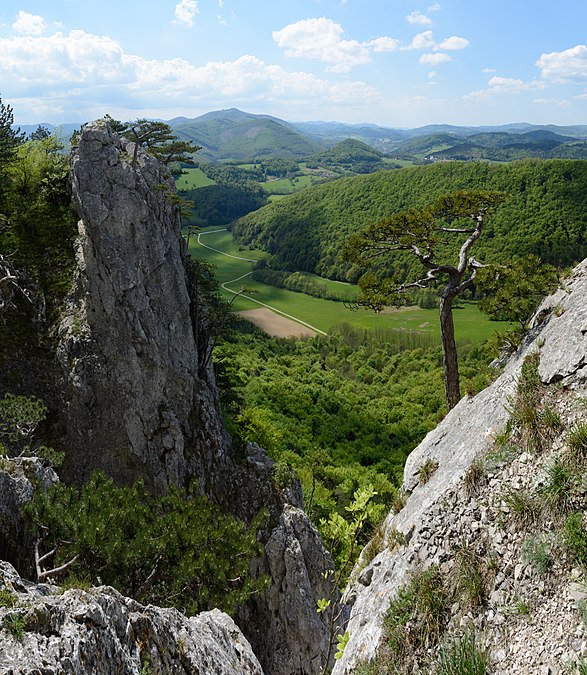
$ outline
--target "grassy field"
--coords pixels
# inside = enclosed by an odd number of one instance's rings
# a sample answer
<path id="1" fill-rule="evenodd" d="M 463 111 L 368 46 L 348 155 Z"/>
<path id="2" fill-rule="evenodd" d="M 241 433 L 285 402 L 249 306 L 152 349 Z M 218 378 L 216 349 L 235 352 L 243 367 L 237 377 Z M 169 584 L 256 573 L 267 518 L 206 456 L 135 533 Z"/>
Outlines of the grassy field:
<path id="1" fill-rule="evenodd" d="M 323 331 L 327 331 L 337 324 L 348 323 L 358 327 L 369 328 L 381 327 L 415 331 L 440 336 L 438 310 L 413 307 L 388 310 L 380 314 L 364 309 L 353 311 L 346 308 L 343 303 L 316 298 L 300 293 L 278 288 L 252 280 L 248 277 L 233 283 L 227 283 L 251 271 L 253 264 L 245 260 L 227 257 L 221 253 L 204 248 L 198 244 L 196 238 L 190 239 L 190 254 L 205 258 L 217 266 L 217 277 L 220 283 L 225 283 L 236 292 L 244 285 L 257 291 L 253 298 L 298 318 Z M 457 340 L 479 341 L 489 338 L 497 330 L 503 330 L 508 324 L 490 321 L 487 316 L 481 313 L 473 303 L 463 303 L 454 313 Z M 202 242 L 227 254 L 257 260 L 266 256 L 264 252 L 245 249 L 241 250 L 234 244 L 230 232 L 222 231 L 203 230 Z M 240 295 L 232 304 L 235 311 L 254 309 L 259 305 Z M 224 291 L 226 297 L 232 299 L 233 295 Z"/>
<path id="2" fill-rule="evenodd" d="M 284 178 L 261 183 L 261 187 L 269 194 L 288 194 L 296 192 L 311 185 L 314 181 L 310 175 L 304 175 L 290 179 Z"/>
<path id="3" fill-rule="evenodd" d="M 207 177 L 200 168 L 190 168 L 186 169 L 183 169 L 182 175 L 177 179 L 176 184 L 177 189 L 185 191 L 205 186 L 214 185 L 215 181 Z"/>

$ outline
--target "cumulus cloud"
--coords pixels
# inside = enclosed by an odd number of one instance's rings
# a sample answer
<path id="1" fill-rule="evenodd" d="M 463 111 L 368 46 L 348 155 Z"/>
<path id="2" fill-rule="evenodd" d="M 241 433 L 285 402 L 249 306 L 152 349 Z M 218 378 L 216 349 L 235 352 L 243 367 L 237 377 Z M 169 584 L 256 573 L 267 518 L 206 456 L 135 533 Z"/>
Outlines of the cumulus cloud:
<path id="1" fill-rule="evenodd" d="M 411 44 L 405 49 L 412 49 L 416 50 L 425 49 L 431 49 L 435 47 L 435 42 L 432 31 L 428 30 L 418 34 L 413 38 Z"/>
<path id="2" fill-rule="evenodd" d="M 67 34 L 57 33 L 48 37 L 22 36 L 0 39 L 0 79 L 13 93 L 13 105 L 19 101 L 28 108 L 28 102 L 37 101 L 30 110 L 49 118 L 51 112 L 65 119 L 81 115 L 90 118 L 109 112 L 128 117 L 136 116 L 135 110 L 160 116 L 162 108 L 185 112 L 197 107 L 205 110 L 236 105 L 252 108 L 262 100 L 282 101 L 288 110 L 316 105 L 334 102 L 346 105 L 362 105 L 379 101 L 379 94 L 376 89 L 360 81 L 348 80 L 338 85 L 305 72 L 290 72 L 278 65 L 270 64 L 248 54 L 233 61 L 211 62 L 199 67 L 184 59 L 157 61 L 126 53 L 116 40 L 78 30 Z"/>
<path id="3" fill-rule="evenodd" d="M 465 38 L 460 37 L 456 36 L 452 36 L 442 41 L 435 46 L 435 49 L 440 50 L 445 50 L 449 51 L 456 50 L 460 50 L 465 48 L 469 46 L 470 42 Z"/>
<path id="4" fill-rule="evenodd" d="M 368 47 L 372 48 L 374 52 L 389 52 L 394 51 L 398 49 L 401 41 L 387 37 L 380 37 L 366 43 Z"/>
<path id="5" fill-rule="evenodd" d="M 409 24 L 424 25 L 428 25 L 432 24 L 432 20 L 429 17 L 418 11 L 415 11 L 410 14 L 406 16 L 406 21 L 407 20 Z"/>
<path id="6" fill-rule="evenodd" d="M 541 71 L 541 75 L 543 79 L 561 83 L 570 81 L 581 82 L 587 81 L 587 46 L 583 45 L 578 45 L 561 52 L 554 52 L 541 55 L 536 64 Z"/>
<path id="7" fill-rule="evenodd" d="M 21 10 L 16 17 L 15 21 L 12 25 L 13 30 L 18 33 L 24 35 L 29 35 L 33 36 L 38 35 L 42 35 L 45 30 L 45 23 L 43 17 L 31 14 Z"/>
<path id="8" fill-rule="evenodd" d="M 185 25 L 189 27 L 193 27 L 194 20 L 199 11 L 197 0 L 181 0 L 175 7 L 175 15 L 177 22 Z"/>
<path id="9" fill-rule="evenodd" d="M 445 53 L 436 52 L 434 53 L 426 53 L 422 55 L 419 59 L 419 63 L 422 64 L 432 66 L 436 66 L 442 63 L 449 62 L 453 60 L 451 56 Z"/>
<path id="10" fill-rule="evenodd" d="M 536 81 L 526 82 L 520 79 L 495 76 L 490 78 L 486 89 L 476 91 L 469 94 L 464 98 L 471 100 L 486 98 L 494 95 L 507 94 L 511 95 L 533 90 L 544 88 L 544 84 Z"/>
<path id="11" fill-rule="evenodd" d="M 347 72 L 356 66 L 371 62 L 371 52 L 394 51 L 399 45 L 399 41 L 383 36 L 367 42 L 362 42 L 344 39 L 344 30 L 340 24 L 326 17 L 318 18 L 301 20 L 272 33 L 273 38 L 277 45 L 283 49 L 287 57 L 298 57 L 318 60 L 330 64 L 328 71 L 333 72 Z"/>

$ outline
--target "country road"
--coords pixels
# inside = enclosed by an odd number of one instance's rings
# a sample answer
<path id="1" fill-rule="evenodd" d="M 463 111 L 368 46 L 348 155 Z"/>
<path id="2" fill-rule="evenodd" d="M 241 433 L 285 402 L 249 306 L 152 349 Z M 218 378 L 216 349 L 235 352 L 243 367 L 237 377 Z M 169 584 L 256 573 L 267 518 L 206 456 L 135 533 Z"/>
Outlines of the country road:
<path id="1" fill-rule="evenodd" d="M 235 291 L 228 287 L 229 284 L 233 284 L 251 275 L 252 271 L 221 284 L 222 289 L 236 296 L 241 296 L 254 303 L 255 303 L 308 328 L 322 335 L 327 335 L 327 333 L 295 316 L 289 314 L 271 305 L 262 302 L 239 290 Z M 245 257 L 228 254 L 221 250 L 205 244 L 201 241 L 201 237 L 220 232 L 226 232 L 226 228 L 205 232 L 201 232 L 197 234 L 197 241 L 200 246 L 216 252 L 229 258 L 238 259 L 253 263 L 257 261 Z"/>

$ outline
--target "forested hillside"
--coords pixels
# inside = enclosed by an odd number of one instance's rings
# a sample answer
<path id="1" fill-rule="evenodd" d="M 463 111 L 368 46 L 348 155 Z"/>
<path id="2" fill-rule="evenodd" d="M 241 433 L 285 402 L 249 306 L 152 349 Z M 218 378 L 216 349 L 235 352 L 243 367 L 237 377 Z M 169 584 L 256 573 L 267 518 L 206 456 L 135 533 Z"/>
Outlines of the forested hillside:
<path id="1" fill-rule="evenodd" d="M 587 223 L 587 162 L 576 160 L 531 160 L 506 164 L 448 162 L 342 179 L 314 187 L 263 208 L 242 218 L 233 225 L 233 232 L 240 243 L 260 246 L 274 255 L 274 264 L 343 280 L 356 281 L 361 271 L 342 261 L 339 253 L 346 239 L 356 231 L 395 212 L 412 207 L 426 206 L 440 196 L 455 190 L 480 188 L 505 192 L 508 197 L 489 222 L 483 236 L 476 246 L 476 256 L 481 260 L 495 261 L 533 253 L 545 261 L 563 266 L 582 259 L 587 253 L 585 234 Z"/>

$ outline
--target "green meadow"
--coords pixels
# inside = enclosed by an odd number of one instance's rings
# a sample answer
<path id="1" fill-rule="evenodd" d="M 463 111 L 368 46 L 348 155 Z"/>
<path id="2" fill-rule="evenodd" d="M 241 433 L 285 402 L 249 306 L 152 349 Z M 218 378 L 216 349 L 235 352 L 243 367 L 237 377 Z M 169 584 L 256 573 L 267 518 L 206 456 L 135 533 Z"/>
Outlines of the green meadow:
<path id="1" fill-rule="evenodd" d="M 202 230 L 201 241 L 218 252 L 199 246 L 195 235 L 190 238 L 190 254 L 205 258 L 216 266 L 218 282 L 237 292 L 244 286 L 255 290 L 254 299 L 297 318 L 325 332 L 342 323 L 348 323 L 361 328 L 387 328 L 416 331 L 421 333 L 440 337 L 438 310 L 413 307 L 390 309 L 378 314 L 363 308 L 353 311 L 340 302 L 322 299 L 268 285 L 246 277 L 238 281 L 230 282 L 252 271 L 252 265 L 250 261 L 227 256 L 240 256 L 256 261 L 267 255 L 263 251 L 240 249 L 233 241 L 230 231 Z M 489 338 L 497 330 L 503 330 L 509 324 L 491 321 L 488 317 L 479 311 L 474 303 L 466 302 L 458 305 L 454 312 L 456 336 L 458 340 L 476 342 Z M 233 300 L 233 307 L 235 311 L 252 309 L 260 306 L 246 297 L 240 296 Z M 333 285 L 338 283 L 311 275 L 322 282 Z M 225 297 L 233 299 L 233 294 L 223 290 Z"/>

